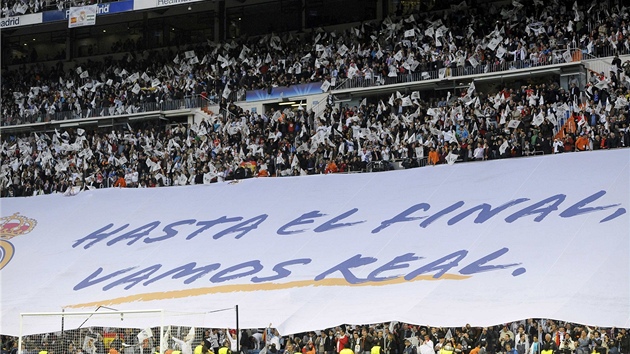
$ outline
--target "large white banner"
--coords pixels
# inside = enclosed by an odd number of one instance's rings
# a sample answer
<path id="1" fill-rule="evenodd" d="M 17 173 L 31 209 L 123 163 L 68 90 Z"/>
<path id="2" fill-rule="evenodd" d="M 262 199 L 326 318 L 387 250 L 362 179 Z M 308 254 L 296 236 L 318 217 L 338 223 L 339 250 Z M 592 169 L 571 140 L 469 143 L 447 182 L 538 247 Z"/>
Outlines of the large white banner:
<path id="1" fill-rule="evenodd" d="M 594 325 L 630 327 L 630 220 L 627 210 L 630 204 L 630 149 L 437 166 L 379 173 L 255 179 L 208 185 L 147 189 L 113 189 L 86 191 L 70 198 L 59 195 L 2 199 L 1 322 L 0 333 L 16 335 L 19 330 L 19 314 L 24 312 L 93 310 L 100 305 L 123 310 L 162 309 L 178 315 L 166 316 L 166 324 L 214 327 L 234 326 L 234 313 L 207 313 L 239 304 L 241 328 L 263 327 L 271 323 L 284 334 L 324 328 L 342 323 L 361 324 L 392 320 L 439 326 L 484 326 L 533 317 L 550 318 Z M 59 321 L 35 321 L 24 328 L 25 334 L 59 329 Z M 125 321 L 124 326 L 160 325 L 151 320 Z M 66 317 L 65 328 L 77 327 L 84 318 L 74 322 Z M 89 325 L 116 325 L 93 317 Z"/>
<path id="2" fill-rule="evenodd" d="M 74 7 L 70 7 L 69 12 L 68 23 L 68 27 L 71 28 L 86 26 L 95 25 L 98 11 L 98 5 L 87 5 L 89 6 Z"/>

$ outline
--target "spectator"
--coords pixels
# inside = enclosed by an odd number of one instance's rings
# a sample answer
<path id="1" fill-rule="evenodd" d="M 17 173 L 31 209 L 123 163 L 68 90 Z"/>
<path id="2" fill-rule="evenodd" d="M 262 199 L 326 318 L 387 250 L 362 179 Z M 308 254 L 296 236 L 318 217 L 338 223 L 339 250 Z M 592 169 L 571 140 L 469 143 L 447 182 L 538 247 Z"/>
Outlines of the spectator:
<path id="1" fill-rule="evenodd" d="M 282 37 L 274 34 L 224 43 L 185 44 L 185 48 L 176 52 L 167 49 L 148 51 L 133 50 L 135 45 L 116 45 L 106 53 L 129 51 L 122 60 L 93 61 L 75 66 L 69 73 L 59 64 L 48 69 L 32 66 L 3 72 L 3 124 L 17 124 L 32 121 L 142 112 L 160 105 L 164 108 L 172 107 L 168 102 L 181 100 L 189 105 L 198 97 L 213 97 L 217 102 L 227 98 L 235 100 L 239 92 L 255 89 L 272 90 L 276 87 L 311 82 L 327 82 L 329 86 L 350 87 L 396 83 L 455 75 L 474 74 L 578 60 L 583 50 L 590 55 L 609 56 L 621 52 L 630 52 L 630 37 L 623 34 L 629 31 L 628 8 L 609 8 L 575 4 L 569 12 L 561 2 L 546 3 L 535 1 L 533 5 L 523 6 L 519 3 L 487 3 L 469 7 L 465 4 L 443 14 L 424 12 L 413 13 L 404 18 L 385 18 L 381 23 L 366 23 L 344 31 L 332 32 L 317 29 L 298 38 L 288 34 Z M 11 0 L 4 5 L 7 16 L 15 7 L 31 9 L 41 5 L 42 1 L 31 1 L 27 5 Z M 580 98 L 581 90 L 572 82 L 569 94 L 573 98 Z M 614 85 L 619 85 L 621 72 L 609 78 Z M 464 8 L 470 12 L 469 22 L 459 15 Z M 485 21 L 482 17 L 490 12 L 498 21 Z M 50 5 L 70 6 L 70 1 L 57 1 Z"/>
<path id="2" fill-rule="evenodd" d="M 288 109 L 257 113 L 246 111 L 231 103 L 229 114 L 213 114 L 189 126 L 180 124 L 176 126 L 136 124 L 114 129 L 70 129 L 63 132 L 3 135 L 0 150 L 0 192 L 3 197 L 63 193 L 72 185 L 90 189 L 124 186 L 129 187 L 204 184 L 254 176 L 280 176 L 328 173 L 353 171 L 366 171 L 379 164 L 389 167 L 396 161 L 406 168 L 452 161 L 464 161 L 471 156 L 475 160 L 519 157 L 534 153 L 546 153 L 575 150 L 571 146 L 572 134 L 586 137 L 593 149 L 626 147 L 629 140 L 628 103 L 619 95 L 611 105 L 570 107 L 571 97 L 554 82 L 542 85 L 525 85 L 518 89 L 502 89 L 498 92 L 482 94 L 472 88 L 459 99 L 450 99 L 443 107 L 431 106 L 430 100 L 406 101 L 411 97 L 395 94 L 387 104 L 382 101 L 363 104 L 354 108 L 329 105 L 318 118 L 308 111 Z M 589 109 L 602 115 L 593 127 L 582 113 Z M 293 122 L 301 127 L 298 133 L 289 134 L 286 122 Z M 585 140 L 581 138 L 579 146 L 585 147 Z M 538 99 L 524 99 L 529 94 Z M 548 97 L 540 104 L 539 97 Z"/>

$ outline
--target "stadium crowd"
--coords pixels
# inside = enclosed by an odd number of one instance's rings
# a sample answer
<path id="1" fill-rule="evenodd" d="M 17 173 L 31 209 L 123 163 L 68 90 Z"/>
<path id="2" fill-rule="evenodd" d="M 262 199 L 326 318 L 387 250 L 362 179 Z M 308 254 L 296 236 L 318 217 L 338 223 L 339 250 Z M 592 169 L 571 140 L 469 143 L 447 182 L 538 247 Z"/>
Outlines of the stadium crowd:
<path id="1" fill-rule="evenodd" d="M 128 354 L 159 353 L 162 340 L 166 354 L 207 354 L 211 353 L 226 354 L 236 353 L 249 354 L 296 354 L 494 354 L 627 354 L 630 350 L 630 338 L 626 329 L 590 327 L 561 321 L 528 319 L 485 328 L 466 326 L 450 328 L 423 326 L 394 322 L 365 326 L 343 325 L 332 328 L 287 336 L 283 336 L 274 328 L 242 330 L 237 338 L 236 330 L 177 327 L 168 329 L 161 341 L 159 329 L 145 329 L 141 331 L 136 329 L 92 328 L 25 337 L 22 344 L 22 353 L 29 354 Z M 2 354 L 17 354 L 18 343 L 16 338 L 2 336 Z"/>
<path id="2" fill-rule="evenodd" d="M 394 18 L 387 17 L 381 23 L 365 23 L 343 31 L 328 31 L 318 28 L 306 33 L 269 34 L 261 37 L 243 37 L 221 43 L 182 44 L 176 48 L 168 48 L 130 51 L 100 60 L 76 61 L 69 70 L 63 63 L 30 64 L 9 70 L 5 67 L 2 74 L 2 125 L 8 125 L 42 121 L 142 112 L 165 102 L 203 95 L 217 101 L 222 99 L 240 100 L 248 90 L 263 89 L 271 91 L 276 87 L 312 82 L 322 82 L 322 88 L 367 86 L 504 70 L 577 60 L 584 56 L 607 56 L 630 53 L 630 9 L 615 1 L 582 3 L 560 0 L 545 2 L 538 0 L 500 3 L 492 2 L 470 6 L 463 2 L 446 11 L 409 14 Z"/>
<path id="3" fill-rule="evenodd" d="M 331 94 L 326 110 L 320 115 L 300 108 L 269 111 L 261 114 L 244 110 L 234 103 L 229 104 L 223 114 L 212 114 L 191 125 L 143 125 L 139 123 L 113 129 L 71 129 L 46 133 L 4 136 L 0 152 L 1 195 L 5 197 L 77 192 L 85 188 L 130 187 L 148 187 L 211 183 L 253 177 L 282 176 L 394 169 L 394 162 L 405 168 L 439 164 L 568 152 L 628 147 L 630 143 L 629 83 L 594 75 L 582 93 L 573 82 L 568 92 L 555 83 L 531 85 L 489 93 L 477 92 L 474 82 L 456 98 L 450 94 L 440 99 L 422 100 L 417 91 L 405 96 L 397 92 L 383 100 L 368 103 L 366 98 L 357 106 L 335 104 Z"/>
<path id="4" fill-rule="evenodd" d="M 114 129 L 73 129 L 29 135 L 3 134 L 0 152 L 0 195 L 4 197 L 76 192 L 84 188 L 147 187 L 211 183 L 240 178 L 383 170 L 437 164 L 624 147 L 630 145 L 628 103 L 630 83 L 630 61 L 624 63 L 615 55 L 609 72 L 592 73 L 583 91 L 577 81 L 566 91 L 556 81 L 479 93 L 473 83 L 457 97 L 450 94 L 439 99 L 423 99 L 418 91 L 406 96 L 399 93 L 352 107 L 335 104 L 333 94 L 323 115 L 299 108 L 257 113 L 243 110 L 235 102 L 233 92 L 243 95 L 245 91 L 321 80 L 324 91 L 345 79 L 382 84 L 403 79 L 415 73 L 433 72 L 441 76 L 453 71 L 516 67 L 575 59 L 565 48 L 577 48 L 598 56 L 630 50 L 630 10 L 611 1 L 584 5 L 557 0 L 544 4 L 539 1 L 512 2 L 501 6 L 491 2 L 471 9 L 464 2 L 443 13 L 406 15 L 377 24 L 366 23 L 339 33 L 318 29 L 300 36 L 270 34 L 253 40 L 243 38 L 220 44 L 208 43 L 176 49 L 125 53 L 123 60 L 88 61 L 67 71 L 61 61 L 49 68 L 41 64 L 24 65 L 17 70 L 2 70 L 2 125 L 57 119 L 60 112 L 67 118 L 142 112 L 144 105 L 177 101 L 189 105 L 197 96 L 220 101 L 222 110 L 190 126 L 132 124 Z M 471 17 L 462 16 L 466 8 Z"/>

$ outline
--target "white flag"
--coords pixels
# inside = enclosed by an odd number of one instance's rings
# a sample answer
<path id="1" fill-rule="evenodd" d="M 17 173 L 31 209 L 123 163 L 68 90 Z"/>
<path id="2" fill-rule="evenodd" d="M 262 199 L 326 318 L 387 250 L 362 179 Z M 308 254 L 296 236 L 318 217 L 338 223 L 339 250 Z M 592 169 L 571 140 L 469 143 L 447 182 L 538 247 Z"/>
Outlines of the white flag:
<path id="1" fill-rule="evenodd" d="M 166 330 L 162 339 L 161 340 L 162 343 L 167 343 L 169 339 L 171 336 L 171 326 L 168 326 L 167 330 Z M 155 166 L 160 166 L 156 163 L 155 162 L 152 169 L 156 167 Z M 156 171 L 160 169 L 159 167 L 156 169 L 155 169 Z M 147 162 L 151 160 L 149 159 L 147 159 Z M 156 177 L 157 179 L 157 176 Z"/>
<path id="2" fill-rule="evenodd" d="M 222 97 L 226 99 L 228 99 L 231 92 L 231 88 L 230 90 L 228 86 L 226 86 L 223 91 Z"/>
<path id="3" fill-rule="evenodd" d="M 471 96 L 475 90 L 474 80 L 470 85 L 467 91 L 467 96 Z"/>
<path id="4" fill-rule="evenodd" d="M 562 54 L 563 58 L 567 63 L 572 62 L 572 58 L 571 54 L 569 50 L 568 50 Z"/>
<path id="5" fill-rule="evenodd" d="M 411 30 L 406 30 L 404 33 L 404 37 L 413 37 L 415 36 L 415 32 L 414 29 L 409 29 Z"/>
<path id="6" fill-rule="evenodd" d="M 557 119 L 555 115 L 556 114 L 550 113 L 546 118 L 555 126 L 559 125 L 558 124 Z"/>
<path id="7" fill-rule="evenodd" d="M 187 341 L 192 341 L 194 339 L 195 335 L 195 327 L 191 327 L 187 335 L 185 336 L 184 340 Z"/>
<path id="8" fill-rule="evenodd" d="M 506 139 L 500 147 L 499 146 L 499 151 L 501 155 L 504 154 L 508 147 L 509 146 L 507 141 Z"/>
<path id="9" fill-rule="evenodd" d="M 344 44 L 338 49 L 337 53 L 341 55 L 342 56 L 344 56 L 347 52 L 349 50 L 347 46 Z"/>
<path id="10" fill-rule="evenodd" d="M 489 48 L 494 51 L 501 41 L 502 38 L 500 37 L 498 38 L 493 38 L 488 44 L 488 48 Z"/>
<path id="11" fill-rule="evenodd" d="M 508 128 L 516 129 L 520 123 L 520 121 L 515 119 L 513 120 L 511 120 L 508 124 Z"/>
<path id="12" fill-rule="evenodd" d="M 137 338 L 138 338 L 138 342 L 141 343 L 146 339 L 153 337 L 152 329 L 147 327 L 138 333 Z"/>
<path id="13" fill-rule="evenodd" d="M 329 89 L 331 85 L 331 83 L 327 80 L 326 80 L 322 83 L 321 87 L 320 87 L 323 92 L 327 92 Z"/>
<path id="14" fill-rule="evenodd" d="M 507 52 L 507 50 L 502 46 L 500 46 L 496 51 L 496 56 L 499 58 L 503 58 L 503 57 Z"/>
<path id="15" fill-rule="evenodd" d="M 479 64 L 477 60 L 473 57 L 469 57 L 471 58 L 468 58 L 468 60 L 473 68 L 476 68 Z"/>
<path id="16" fill-rule="evenodd" d="M 450 153 L 446 156 L 446 160 L 449 165 L 453 165 L 456 161 L 458 159 L 458 155 L 452 153 L 452 152 L 448 152 Z M 449 332 L 450 334 L 450 329 Z"/>

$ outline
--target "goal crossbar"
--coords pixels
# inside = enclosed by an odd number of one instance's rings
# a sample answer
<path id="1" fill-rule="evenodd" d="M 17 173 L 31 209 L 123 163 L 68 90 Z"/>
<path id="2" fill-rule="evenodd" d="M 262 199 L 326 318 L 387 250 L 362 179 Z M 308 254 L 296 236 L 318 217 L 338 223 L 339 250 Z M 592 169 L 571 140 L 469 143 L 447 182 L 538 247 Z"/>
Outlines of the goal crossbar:
<path id="1" fill-rule="evenodd" d="M 160 314 L 160 338 L 164 337 L 164 310 L 160 309 L 150 309 L 146 310 L 127 310 L 87 311 L 65 312 L 67 311 L 55 312 L 28 312 L 20 313 L 19 326 L 18 354 L 23 354 L 22 348 L 23 338 L 23 321 L 24 317 L 45 316 L 74 316 L 97 315 L 101 316 L 108 315 L 115 315 L 134 314 L 149 313 Z M 160 348 L 160 353 L 163 353 L 164 348 Z"/>

